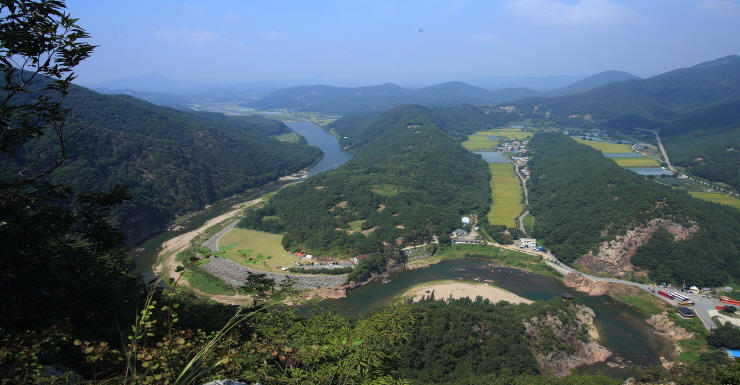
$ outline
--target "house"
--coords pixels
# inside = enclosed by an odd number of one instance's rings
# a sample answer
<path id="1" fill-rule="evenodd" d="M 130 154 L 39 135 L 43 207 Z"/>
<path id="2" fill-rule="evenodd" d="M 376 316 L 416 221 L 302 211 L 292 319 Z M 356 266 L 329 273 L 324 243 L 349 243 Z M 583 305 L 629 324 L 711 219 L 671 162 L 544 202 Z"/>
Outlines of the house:
<path id="1" fill-rule="evenodd" d="M 456 244 L 484 244 L 484 241 L 475 239 L 457 239 L 453 241 Z"/>
<path id="2" fill-rule="evenodd" d="M 462 223 L 465 224 L 469 224 L 470 222 L 470 218 L 468 217 L 462 217 Z"/>
<path id="3" fill-rule="evenodd" d="M 468 232 L 462 229 L 461 229 L 457 228 L 459 229 L 454 230 L 452 234 L 452 237 L 458 237 L 463 236 L 468 234 Z"/>
<path id="4" fill-rule="evenodd" d="M 678 307 L 678 314 L 683 317 L 686 318 L 690 318 L 695 316 L 695 315 L 691 309 L 687 307 Z"/>
<path id="5" fill-rule="evenodd" d="M 733 350 L 725 348 L 720 348 L 719 350 L 723 353 L 725 353 L 728 357 L 729 358 L 733 360 L 740 356 L 740 350 Z"/>
<path id="6" fill-rule="evenodd" d="M 532 238 L 520 238 L 519 240 L 519 244 L 523 249 L 523 247 L 536 248 L 536 243 L 537 245 L 536 239 Z"/>
<path id="7" fill-rule="evenodd" d="M 360 255 L 353 258 L 353 262 L 356 264 L 358 264 L 361 260 L 365 258 L 369 258 L 370 256 L 367 254 L 362 254 L 364 255 Z"/>

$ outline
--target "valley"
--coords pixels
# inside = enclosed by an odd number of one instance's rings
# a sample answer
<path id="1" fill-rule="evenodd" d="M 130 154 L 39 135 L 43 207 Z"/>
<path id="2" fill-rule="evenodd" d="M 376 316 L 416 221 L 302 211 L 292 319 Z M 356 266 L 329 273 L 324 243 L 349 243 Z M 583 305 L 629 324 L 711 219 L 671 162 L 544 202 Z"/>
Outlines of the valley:
<path id="1" fill-rule="evenodd" d="M 740 369 L 727 355 L 740 345 L 736 306 L 740 304 L 740 168 L 737 164 L 740 57 L 732 55 L 642 79 L 622 71 L 607 71 L 541 90 L 520 87 L 491 90 L 456 80 L 406 89 L 393 83 L 356 87 L 298 85 L 283 81 L 247 85 L 169 85 L 170 94 L 148 87 L 168 80 L 153 74 L 139 82 L 147 91 L 130 90 L 122 81 L 95 91 L 75 84 L 74 68 L 99 48 L 61 1 L 0 1 L 0 71 L 0 245 L 0 383 L 179 384 L 336 384 L 455 385 L 733 383 Z M 254 65 L 268 55 L 276 69 L 292 66 L 264 44 L 280 47 L 295 34 L 266 19 L 276 30 L 241 31 L 245 43 L 202 29 L 158 30 L 146 38 L 130 38 L 140 46 L 160 41 L 159 60 L 173 56 L 166 46 L 191 56 L 170 71 L 217 58 L 225 75 L 237 61 L 243 74 L 261 73 Z M 219 18 L 221 26 L 250 23 L 215 5 L 206 9 L 188 8 L 204 22 Z M 431 25 L 411 30 L 420 48 L 440 32 Z M 312 58 L 305 54 L 300 63 L 327 80 L 337 68 L 310 69 Z M 340 61 L 355 45 L 337 55 L 327 44 L 320 62 Z M 388 61 L 412 64 L 425 48 Z M 220 48 L 226 40 L 240 57 L 232 62 Z M 487 35 L 468 41 L 477 45 L 498 39 Z M 220 54 L 205 54 L 198 46 L 209 46 Z"/>

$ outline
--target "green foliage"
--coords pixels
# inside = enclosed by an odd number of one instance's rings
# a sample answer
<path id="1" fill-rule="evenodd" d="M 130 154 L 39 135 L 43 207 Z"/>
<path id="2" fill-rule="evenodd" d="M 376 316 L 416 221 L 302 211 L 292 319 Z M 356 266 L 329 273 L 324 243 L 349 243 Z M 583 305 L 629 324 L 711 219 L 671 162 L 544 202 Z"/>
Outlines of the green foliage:
<path id="1" fill-rule="evenodd" d="M 238 226 L 275 233 L 284 233 L 283 246 L 290 250 L 298 248 L 317 254 L 321 253 L 334 255 L 389 254 L 396 248 L 396 241 L 421 243 L 430 242 L 434 236 L 449 235 L 458 225 L 461 217 L 473 213 L 483 216 L 490 205 L 489 171 L 485 162 L 459 146 L 452 138 L 429 121 L 439 117 L 430 110 L 416 106 L 402 106 L 353 127 L 352 133 L 345 131 L 352 141 L 344 144 L 357 151 L 355 157 L 337 169 L 318 174 L 299 184 L 287 187 L 278 192 L 264 208 L 250 212 Z M 367 235 L 350 229 L 353 224 L 361 223 L 361 230 L 367 230 Z M 365 276 L 365 272 L 357 269 L 354 275 Z M 448 121 L 447 126 L 456 127 L 456 121 Z"/>
<path id="2" fill-rule="evenodd" d="M 531 305 L 513 305 L 503 301 L 496 304 L 479 297 L 473 300 L 467 298 L 443 301 L 435 299 L 433 294 L 409 306 L 415 321 L 409 329 L 409 341 L 397 348 L 400 357 L 397 363 L 399 372 L 416 383 L 471 383 L 471 378 L 492 378 L 499 375 L 507 377 L 538 374 L 538 366 L 531 349 L 545 354 L 553 350 L 567 352 L 573 349 L 572 344 L 555 336 L 549 328 L 542 327 L 537 340 L 542 344 L 534 347 L 525 333 L 525 327 L 522 320 L 541 319 L 549 315 L 558 317 L 565 325 L 575 325 L 575 310 L 567 303 L 558 298 L 545 302 L 537 302 Z"/>
<path id="3" fill-rule="evenodd" d="M 187 279 L 191 287 L 212 295 L 234 295 L 236 292 L 234 288 L 219 278 L 214 276 L 197 265 L 190 268 L 186 274 Z"/>
<path id="4" fill-rule="evenodd" d="M 718 286 L 726 282 L 730 276 L 740 277 L 740 262 L 736 257 L 740 235 L 740 212 L 731 208 L 693 198 L 689 195 L 649 181 L 620 167 L 594 149 L 577 143 L 564 135 L 552 133 L 535 134 L 529 145 L 535 156 L 530 161 L 531 178 L 529 183 L 530 209 L 538 219 L 533 236 L 539 239 L 564 262 L 571 263 L 590 251 L 597 252 L 600 244 L 652 220 L 671 221 L 688 228 L 695 226 L 696 233 L 688 239 L 676 242 L 670 233 L 661 228 L 653 235 L 647 244 L 639 248 L 631 261 L 635 265 L 649 270 L 650 278 L 659 282 L 682 281 L 701 286 Z M 663 198 L 663 204 L 658 204 L 658 198 Z"/>
<path id="5" fill-rule="evenodd" d="M 711 331 L 710 335 L 706 338 L 709 345 L 715 348 L 726 348 L 734 350 L 736 349 L 740 349 L 740 330 L 729 323 L 721 325 Z"/>
<path id="6" fill-rule="evenodd" d="M 321 159 L 321 150 L 302 144 L 281 142 L 264 135 L 261 120 L 242 120 L 225 117 L 220 114 L 180 111 L 158 106 L 123 95 L 105 95 L 72 85 L 64 104 L 76 112 L 68 125 L 85 128 L 85 135 L 74 136 L 70 147 L 94 150 L 69 160 L 47 177 L 50 182 L 70 186 L 80 191 L 108 190 L 117 184 L 127 185 L 135 200 L 116 207 L 110 214 L 111 222 L 125 230 L 132 244 L 166 225 L 176 216 L 200 209 L 209 204 L 305 168 Z M 2 175 L 16 175 L 21 170 L 28 173 L 55 167 L 57 155 L 47 150 L 54 147 L 55 136 L 45 136 L 16 151 L 13 159 L 1 159 Z"/>

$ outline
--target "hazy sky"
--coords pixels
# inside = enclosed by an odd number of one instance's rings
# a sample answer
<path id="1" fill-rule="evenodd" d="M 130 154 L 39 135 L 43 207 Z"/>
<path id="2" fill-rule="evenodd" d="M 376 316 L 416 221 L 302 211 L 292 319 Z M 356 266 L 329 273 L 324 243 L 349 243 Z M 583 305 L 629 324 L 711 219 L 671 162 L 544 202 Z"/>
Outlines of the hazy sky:
<path id="1" fill-rule="evenodd" d="M 370 85 L 392 82 L 399 84 L 429 83 L 499 76 L 543 76 L 561 74 L 592 74 L 611 69 L 623 70 L 644 77 L 734 54 L 740 54 L 740 0 L 344 0 L 213 0 L 209 1 L 149 0 L 67 0 L 68 10 L 93 37 L 91 43 L 99 46 L 92 57 L 79 66 L 77 83 L 84 84 L 157 73 L 179 80 L 195 80 L 240 82 L 279 79 L 313 79 L 335 85 Z"/>

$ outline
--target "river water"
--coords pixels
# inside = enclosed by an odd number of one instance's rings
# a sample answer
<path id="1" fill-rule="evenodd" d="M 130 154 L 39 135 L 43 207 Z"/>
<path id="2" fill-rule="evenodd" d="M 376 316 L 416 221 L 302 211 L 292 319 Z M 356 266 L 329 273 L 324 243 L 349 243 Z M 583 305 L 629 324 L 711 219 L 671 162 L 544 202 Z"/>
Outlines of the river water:
<path id="1" fill-rule="evenodd" d="M 599 373 L 624 378 L 634 373 L 633 365 L 650 366 L 659 364 L 659 356 L 670 356 L 672 345 L 666 338 L 655 335 L 644 321 L 645 315 L 607 296 L 591 297 L 574 292 L 555 279 L 510 268 L 494 267 L 484 260 L 456 260 L 443 262 L 420 270 L 392 272 L 390 276 L 391 283 L 374 282 L 350 291 L 346 298 L 322 301 L 318 304 L 323 308 L 333 308 L 344 314 L 355 314 L 392 304 L 395 296 L 414 285 L 428 281 L 442 279 L 491 279 L 495 285 L 531 300 L 546 300 L 567 291 L 581 298 L 585 304 L 596 312 L 595 321 L 601 332 L 602 339 L 600 343 L 615 354 L 606 362 L 579 368 L 585 373 Z M 160 234 L 139 245 L 146 250 L 134 256 L 134 272 L 143 275 L 147 281 L 155 278 L 151 268 L 163 243 L 179 235 L 198 228 L 207 221 L 228 211 L 235 205 L 276 190 L 291 182 L 274 182 L 217 203 L 206 210 L 191 216 L 181 229 Z M 309 144 L 320 147 L 325 153 L 325 157 L 307 172 L 309 176 L 337 167 L 349 160 L 353 156 L 340 148 L 335 138 L 311 122 L 287 122 L 288 126 L 306 138 Z M 626 369 L 616 368 L 606 364 L 610 362 L 629 364 Z"/>

